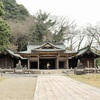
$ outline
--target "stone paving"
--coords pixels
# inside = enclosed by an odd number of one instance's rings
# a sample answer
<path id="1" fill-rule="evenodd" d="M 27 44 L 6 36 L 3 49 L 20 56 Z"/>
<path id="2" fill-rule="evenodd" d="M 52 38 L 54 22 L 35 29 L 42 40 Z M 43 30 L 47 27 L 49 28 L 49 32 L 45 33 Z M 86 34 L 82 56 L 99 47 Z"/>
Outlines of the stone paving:
<path id="1" fill-rule="evenodd" d="M 64 76 L 56 75 L 40 75 L 42 76 L 38 76 L 36 89 L 35 92 L 34 100 L 100 100 L 100 89 L 93 86 L 91 86 L 87 84 L 74 80 Z"/>

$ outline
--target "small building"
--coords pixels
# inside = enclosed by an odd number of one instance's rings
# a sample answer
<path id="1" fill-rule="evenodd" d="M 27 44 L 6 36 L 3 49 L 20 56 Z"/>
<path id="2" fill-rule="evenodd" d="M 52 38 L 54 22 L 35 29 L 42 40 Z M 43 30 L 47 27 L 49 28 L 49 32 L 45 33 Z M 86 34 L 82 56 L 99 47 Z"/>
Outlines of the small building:
<path id="1" fill-rule="evenodd" d="M 77 52 L 70 51 L 66 50 L 66 48 L 64 44 L 62 43 L 53 43 L 49 41 L 47 41 L 43 43 L 28 43 L 27 47 L 27 51 L 22 51 L 18 53 L 23 57 L 27 58 L 27 60 L 28 64 L 27 62 L 28 69 L 68 69 L 69 67 L 69 63 L 68 58 L 72 56 L 76 56 L 75 55 Z"/>
<path id="2" fill-rule="evenodd" d="M 77 54 L 73 57 L 71 57 L 71 59 L 69 61 L 69 67 L 75 68 L 76 66 L 77 68 L 77 64 L 79 60 L 82 65 L 84 69 L 86 66 L 88 68 L 92 68 L 96 67 L 96 64 L 95 59 L 99 57 L 100 57 L 100 55 L 95 53 L 91 48 L 92 47 L 88 46 L 87 47 L 80 49 Z"/>
<path id="3" fill-rule="evenodd" d="M 20 59 L 22 59 L 24 58 L 19 55 L 20 54 L 15 54 L 12 50 L 8 49 L 6 49 L 0 53 L 0 68 L 2 69 L 6 69 L 4 68 L 8 69 L 12 68 L 11 69 L 16 67 L 16 65 Z"/>

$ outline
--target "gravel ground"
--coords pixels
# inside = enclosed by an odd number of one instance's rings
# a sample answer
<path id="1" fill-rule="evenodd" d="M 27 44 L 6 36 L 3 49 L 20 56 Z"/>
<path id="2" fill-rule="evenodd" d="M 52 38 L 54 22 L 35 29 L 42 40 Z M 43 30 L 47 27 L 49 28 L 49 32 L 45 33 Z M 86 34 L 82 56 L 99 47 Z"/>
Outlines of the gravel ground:
<path id="1" fill-rule="evenodd" d="M 34 96 L 34 94 L 36 83 L 37 78 L 35 77 L 6 77 L 8 78 L 0 82 L 0 100 L 33 100 Z"/>

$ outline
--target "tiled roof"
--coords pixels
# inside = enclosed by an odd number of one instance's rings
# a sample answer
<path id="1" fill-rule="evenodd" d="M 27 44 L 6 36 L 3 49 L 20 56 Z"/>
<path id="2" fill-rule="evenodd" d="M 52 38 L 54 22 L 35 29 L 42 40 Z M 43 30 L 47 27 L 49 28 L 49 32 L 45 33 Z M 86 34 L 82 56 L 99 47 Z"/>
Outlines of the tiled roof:
<path id="1" fill-rule="evenodd" d="M 64 53 L 76 53 L 77 55 L 77 52 L 75 51 L 65 50 Z"/>
<path id="2" fill-rule="evenodd" d="M 9 54 L 17 58 L 23 59 L 27 59 L 25 58 L 24 58 L 18 54 L 15 54 L 12 50 L 8 49 L 5 49 L 4 51 L 0 53 L 2 55 L 5 51 Z"/>
<path id="3" fill-rule="evenodd" d="M 21 54 L 30 54 L 32 52 L 30 51 L 21 51 L 17 53 Z"/>
<path id="4" fill-rule="evenodd" d="M 96 53 L 92 50 L 90 46 L 88 46 L 79 50 L 77 55 L 76 56 L 76 57 L 84 54 L 87 52 L 93 53 L 95 55 L 99 57 L 100 55 Z"/>
<path id="5" fill-rule="evenodd" d="M 65 45 L 62 43 L 58 43 L 44 42 L 46 43 L 41 44 L 43 43 L 29 43 L 27 46 L 27 51 L 22 51 L 18 53 L 21 54 L 28 54 L 36 52 L 60 52 L 60 51 L 64 53 L 78 53 L 74 51 L 66 50 L 66 49 Z M 46 45 L 47 44 L 48 44 L 52 46 L 54 48 L 46 48 L 46 49 L 42 47 Z"/>
<path id="6" fill-rule="evenodd" d="M 44 52 L 42 51 L 46 52 L 50 52 L 61 51 L 65 51 L 61 49 L 36 49 L 33 51 L 39 51 Z"/>
<path id="7" fill-rule="evenodd" d="M 36 44 L 32 43 L 34 44 L 30 43 L 28 44 L 27 47 L 27 51 L 32 51 L 30 50 L 38 49 L 46 45 L 46 44 L 50 44 L 52 46 L 56 48 L 65 50 L 65 45 L 62 43 L 54 43 L 54 44 L 50 42 L 46 42 L 42 44 L 36 43 L 38 44 L 34 43 Z"/>
<path id="8" fill-rule="evenodd" d="M 52 43 L 49 41 L 42 43 L 31 43 L 33 42 L 29 43 L 28 43 L 27 47 L 27 51 L 22 51 L 18 53 L 22 53 L 25 54 L 23 53 L 27 54 L 32 53 L 34 51 L 46 51 L 44 52 L 53 51 L 64 51 L 65 49 L 65 45 L 62 43 Z M 49 50 L 49 48 L 45 49 L 41 48 L 46 45 L 47 44 L 48 44 L 52 46 L 53 47 L 55 48 L 53 49 L 50 48 Z"/>

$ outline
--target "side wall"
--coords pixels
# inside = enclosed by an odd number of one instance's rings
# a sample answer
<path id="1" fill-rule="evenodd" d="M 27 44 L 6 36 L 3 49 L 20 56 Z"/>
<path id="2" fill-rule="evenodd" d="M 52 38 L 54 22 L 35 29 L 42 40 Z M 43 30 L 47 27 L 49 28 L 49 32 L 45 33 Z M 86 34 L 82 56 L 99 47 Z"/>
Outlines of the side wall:
<path id="1" fill-rule="evenodd" d="M 82 64 L 84 67 L 87 67 L 91 68 L 92 67 L 93 69 L 94 65 L 94 59 L 92 58 L 81 58 L 80 60 Z"/>
<path id="2" fill-rule="evenodd" d="M 5 68 L 9 69 L 10 68 L 14 68 L 14 58 L 10 57 L 12 56 L 6 55 L 1 55 L 0 58 L 0 68 L 4 69 Z"/>

